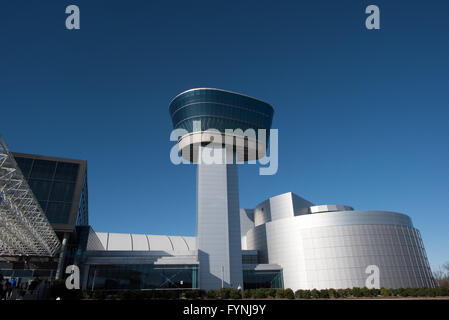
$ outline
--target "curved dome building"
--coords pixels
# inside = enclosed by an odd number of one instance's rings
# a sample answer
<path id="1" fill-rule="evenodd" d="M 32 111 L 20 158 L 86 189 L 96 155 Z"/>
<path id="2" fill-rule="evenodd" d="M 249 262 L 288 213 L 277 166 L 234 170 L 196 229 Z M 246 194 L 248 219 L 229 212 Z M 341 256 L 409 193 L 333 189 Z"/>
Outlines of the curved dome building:
<path id="1" fill-rule="evenodd" d="M 414 227 L 410 218 L 405 214 L 383 211 L 357 211 L 348 206 L 332 205 L 314 206 L 309 202 L 290 192 L 269 199 L 258 205 L 254 210 L 253 216 L 244 215 L 245 226 L 242 230 L 242 246 L 249 250 L 258 250 L 259 263 L 277 264 L 282 266 L 284 283 L 284 287 L 295 289 L 312 289 L 365 287 L 368 276 L 367 267 L 373 265 L 378 267 L 379 287 L 391 288 L 422 287 L 434 287 L 434 282 L 419 231 Z"/>

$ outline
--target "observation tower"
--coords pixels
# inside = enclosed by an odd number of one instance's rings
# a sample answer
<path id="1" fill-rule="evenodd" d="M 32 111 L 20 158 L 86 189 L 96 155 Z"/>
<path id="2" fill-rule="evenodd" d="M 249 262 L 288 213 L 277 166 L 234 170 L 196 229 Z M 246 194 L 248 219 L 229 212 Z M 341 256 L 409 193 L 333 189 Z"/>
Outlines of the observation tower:
<path id="1" fill-rule="evenodd" d="M 198 260 L 200 264 L 199 273 L 199 287 L 206 290 L 224 287 L 243 287 L 238 181 L 237 164 L 256 160 L 265 156 L 274 110 L 268 103 L 245 95 L 219 89 L 205 88 L 189 89 L 177 95 L 169 104 L 169 111 L 174 128 L 179 130 L 178 146 L 182 157 L 186 160 L 197 164 L 197 196 L 196 200 Z"/>

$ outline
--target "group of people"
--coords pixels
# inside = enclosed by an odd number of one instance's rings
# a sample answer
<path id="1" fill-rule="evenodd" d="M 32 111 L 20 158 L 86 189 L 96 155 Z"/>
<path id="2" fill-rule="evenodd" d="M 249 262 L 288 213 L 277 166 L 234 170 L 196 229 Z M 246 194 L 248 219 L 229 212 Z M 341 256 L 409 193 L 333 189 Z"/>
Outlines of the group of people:
<path id="1" fill-rule="evenodd" d="M 20 278 L 16 280 L 16 278 L 12 278 L 8 279 L 4 278 L 2 274 L 0 274 L 0 300 L 6 300 L 23 299 L 24 295 L 28 292 L 32 293 L 36 286 L 40 282 L 38 278 L 31 280 L 27 282 L 22 282 Z"/>

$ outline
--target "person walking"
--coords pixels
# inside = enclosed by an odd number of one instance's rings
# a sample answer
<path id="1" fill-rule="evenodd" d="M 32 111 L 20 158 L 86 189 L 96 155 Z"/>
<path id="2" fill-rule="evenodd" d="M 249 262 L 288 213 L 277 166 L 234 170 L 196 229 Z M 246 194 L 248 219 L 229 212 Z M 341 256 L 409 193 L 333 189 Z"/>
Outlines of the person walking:
<path id="1" fill-rule="evenodd" d="M 5 283 L 4 287 L 5 291 L 5 299 L 8 300 L 10 299 L 11 292 L 12 292 L 11 288 L 11 284 L 9 280 L 6 280 L 4 281 Z"/>
<path id="2" fill-rule="evenodd" d="M 16 290 L 17 282 L 15 279 L 16 278 L 11 278 L 10 283 L 10 294 L 9 299 L 11 300 Z"/>
<path id="3" fill-rule="evenodd" d="M 41 281 L 38 275 L 37 277 L 32 280 L 29 285 L 29 289 L 31 295 L 32 293 L 33 295 L 34 291 L 40 282 Z"/>

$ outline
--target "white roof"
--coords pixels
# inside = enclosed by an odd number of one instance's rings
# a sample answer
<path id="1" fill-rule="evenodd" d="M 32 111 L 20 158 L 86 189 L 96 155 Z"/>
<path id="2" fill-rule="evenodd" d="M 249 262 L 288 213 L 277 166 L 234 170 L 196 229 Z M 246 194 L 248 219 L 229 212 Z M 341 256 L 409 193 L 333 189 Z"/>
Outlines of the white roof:
<path id="1" fill-rule="evenodd" d="M 124 233 L 109 233 L 93 232 L 89 237 L 89 241 L 87 250 L 125 251 L 193 251 L 197 250 L 196 243 L 196 237 L 159 235 L 134 234 Z"/>

